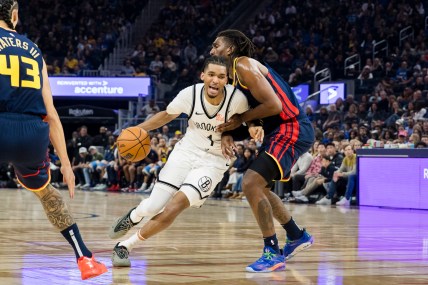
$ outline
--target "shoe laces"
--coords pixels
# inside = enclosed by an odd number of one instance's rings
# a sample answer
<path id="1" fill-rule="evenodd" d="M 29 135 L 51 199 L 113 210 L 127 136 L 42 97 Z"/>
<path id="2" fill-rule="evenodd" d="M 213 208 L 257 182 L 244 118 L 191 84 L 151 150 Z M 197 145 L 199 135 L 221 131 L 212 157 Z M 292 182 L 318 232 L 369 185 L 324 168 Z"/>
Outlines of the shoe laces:
<path id="1" fill-rule="evenodd" d="M 276 255 L 276 254 L 269 251 L 267 251 L 263 253 L 263 258 L 268 260 L 272 260 Z"/>
<path id="2" fill-rule="evenodd" d="M 116 231 L 128 230 L 132 228 L 134 226 L 129 214 L 126 217 L 120 221 L 116 228 Z"/>
<path id="3" fill-rule="evenodd" d="M 262 263 L 266 261 L 266 260 L 270 260 L 270 261 L 274 259 L 277 255 L 277 253 L 270 251 L 272 250 L 266 249 L 265 249 L 262 255 L 257 262 L 260 263 Z"/>
<path id="4" fill-rule="evenodd" d="M 127 259 L 129 255 L 129 253 L 126 247 L 125 246 L 121 246 L 117 245 L 115 248 L 115 251 L 119 258 L 122 259 Z"/>

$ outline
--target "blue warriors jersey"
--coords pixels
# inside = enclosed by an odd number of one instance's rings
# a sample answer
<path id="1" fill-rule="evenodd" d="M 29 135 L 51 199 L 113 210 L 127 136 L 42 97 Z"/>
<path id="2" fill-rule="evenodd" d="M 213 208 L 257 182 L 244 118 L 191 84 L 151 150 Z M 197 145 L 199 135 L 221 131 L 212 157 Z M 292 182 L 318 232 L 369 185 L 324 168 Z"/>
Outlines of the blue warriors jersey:
<path id="1" fill-rule="evenodd" d="M 265 134 L 269 134 L 279 126 L 284 123 L 292 127 L 299 121 L 306 119 L 307 117 L 302 110 L 299 103 L 290 86 L 269 66 L 265 64 L 268 69 L 268 73 L 266 78 L 280 100 L 282 104 L 282 110 L 280 114 L 268 117 L 262 119 Z M 251 93 L 247 88 L 247 87 L 241 84 L 236 71 L 236 63 L 239 58 L 235 58 L 233 65 L 233 85 L 237 85 L 240 90 L 245 94 L 251 107 L 254 108 L 261 104 L 251 95 Z"/>
<path id="2" fill-rule="evenodd" d="M 312 125 L 302 110 L 293 92 L 288 84 L 273 69 L 266 65 L 268 69 L 267 80 L 282 103 L 282 111 L 277 115 L 267 117 L 262 119 L 263 128 L 265 132 L 264 141 L 258 152 L 265 152 L 274 159 L 278 166 L 280 173 L 279 180 L 287 180 L 289 175 L 290 170 L 300 155 L 308 151 L 314 141 L 314 133 Z M 233 67 L 233 75 L 234 83 L 246 95 L 250 105 L 253 109 L 261 104 L 252 95 L 249 89 L 244 86 L 240 83 L 236 70 L 236 63 L 237 59 L 235 59 Z"/>
<path id="3" fill-rule="evenodd" d="M 46 116 L 46 110 L 43 99 L 42 94 L 43 79 L 42 75 L 43 61 L 42 55 L 38 47 L 32 42 L 24 36 L 18 34 L 18 33 L 0 28 L 0 112 L 37 115 Z"/>

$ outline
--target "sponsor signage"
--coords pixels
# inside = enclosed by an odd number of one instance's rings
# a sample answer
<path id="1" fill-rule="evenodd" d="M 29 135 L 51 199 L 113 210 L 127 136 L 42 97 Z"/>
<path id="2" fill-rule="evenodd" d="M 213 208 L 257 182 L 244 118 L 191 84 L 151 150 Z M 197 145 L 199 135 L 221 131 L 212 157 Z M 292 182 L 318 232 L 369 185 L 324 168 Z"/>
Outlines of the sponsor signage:
<path id="1" fill-rule="evenodd" d="M 75 97 L 110 98 L 136 98 L 140 96 L 144 97 L 149 95 L 149 89 L 151 82 L 150 77 L 50 77 L 49 79 L 53 97 Z"/>
<path id="2" fill-rule="evenodd" d="M 291 87 L 292 90 L 298 100 L 299 103 L 304 102 L 308 96 L 309 94 L 309 85 L 307 84 L 301 84 L 294 87 Z"/>
<path id="3" fill-rule="evenodd" d="M 336 83 L 321 83 L 319 87 L 320 93 L 320 104 L 334 104 L 340 97 L 343 101 L 345 98 L 345 83 L 342 83 L 338 82 Z"/>
<path id="4" fill-rule="evenodd" d="M 361 157 L 358 159 L 359 167 L 359 205 L 394 207 L 401 208 L 428 209 L 428 158 L 418 158 L 374 157 Z"/>

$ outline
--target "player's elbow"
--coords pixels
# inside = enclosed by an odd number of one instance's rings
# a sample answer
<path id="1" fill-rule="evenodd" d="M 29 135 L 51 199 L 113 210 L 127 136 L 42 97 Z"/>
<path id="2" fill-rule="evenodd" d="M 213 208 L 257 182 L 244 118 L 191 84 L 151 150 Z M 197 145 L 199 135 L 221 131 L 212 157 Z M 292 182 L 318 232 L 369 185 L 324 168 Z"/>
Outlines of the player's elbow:
<path id="1" fill-rule="evenodd" d="M 271 104 L 270 109 L 272 114 L 275 115 L 280 114 L 282 110 L 282 104 L 280 100 L 276 100 Z"/>

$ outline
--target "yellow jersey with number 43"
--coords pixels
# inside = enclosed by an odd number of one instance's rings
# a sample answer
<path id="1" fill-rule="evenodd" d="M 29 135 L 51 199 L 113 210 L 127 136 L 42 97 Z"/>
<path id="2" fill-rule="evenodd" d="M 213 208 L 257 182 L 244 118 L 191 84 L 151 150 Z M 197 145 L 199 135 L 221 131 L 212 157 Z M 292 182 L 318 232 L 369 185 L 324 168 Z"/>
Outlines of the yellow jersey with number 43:
<path id="1" fill-rule="evenodd" d="M 42 78 L 43 59 L 40 49 L 31 41 L 18 33 L 0 28 L 0 112 L 19 113 L 46 116 L 46 110 L 42 96 L 43 76 Z"/>

